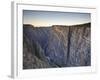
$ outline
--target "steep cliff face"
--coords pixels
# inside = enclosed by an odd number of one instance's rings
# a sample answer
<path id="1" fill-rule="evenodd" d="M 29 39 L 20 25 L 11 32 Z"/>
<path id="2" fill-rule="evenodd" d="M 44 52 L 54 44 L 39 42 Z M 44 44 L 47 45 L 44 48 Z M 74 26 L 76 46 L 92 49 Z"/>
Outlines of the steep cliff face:
<path id="1" fill-rule="evenodd" d="M 91 42 L 90 33 L 91 33 L 90 23 L 87 23 L 87 24 L 71 26 L 69 26 L 55 25 L 51 27 L 35 27 L 31 25 L 23 25 L 23 55 L 24 53 L 23 60 L 23 68 L 25 69 L 40 68 L 59 67 L 82 66 L 87 66 L 91 65 L 91 49 L 90 40 Z"/>
<path id="2" fill-rule="evenodd" d="M 27 36 L 24 32 L 23 37 L 23 69 L 27 69 L 38 68 L 49 68 L 50 67 L 49 63 L 45 57 L 44 52 L 44 50 L 42 49 L 40 44 L 36 41 L 34 43 L 33 39 L 32 41 L 30 37 L 29 39 L 30 36 Z M 25 28 L 29 31 L 30 31 L 30 33 L 33 28 L 32 25 L 31 28 L 29 24 L 27 28 L 27 24 Z"/>
<path id="3" fill-rule="evenodd" d="M 87 24 L 80 26 L 74 26 L 70 27 L 70 31 L 69 46 L 69 50 L 68 54 L 69 52 L 68 59 L 68 66 L 86 66 L 90 65 L 91 61 L 90 62 L 91 58 L 91 51 L 90 53 L 91 49 L 90 40 L 91 42 L 90 33 L 90 26 L 89 28 L 90 24 L 85 25 Z"/>

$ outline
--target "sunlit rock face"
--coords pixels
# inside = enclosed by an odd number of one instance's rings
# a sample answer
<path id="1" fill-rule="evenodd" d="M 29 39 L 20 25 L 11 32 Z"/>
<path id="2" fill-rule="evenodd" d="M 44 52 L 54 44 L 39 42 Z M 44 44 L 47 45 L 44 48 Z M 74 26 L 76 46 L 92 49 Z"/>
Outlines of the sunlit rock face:
<path id="1" fill-rule="evenodd" d="M 72 26 L 58 25 L 54 25 L 50 27 L 49 26 L 45 27 L 36 27 L 27 24 L 23 25 L 23 68 L 26 69 L 43 68 L 63 67 L 67 67 L 90 66 L 91 64 L 91 36 L 91 27 L 90 23 L 85 24 Z"/>

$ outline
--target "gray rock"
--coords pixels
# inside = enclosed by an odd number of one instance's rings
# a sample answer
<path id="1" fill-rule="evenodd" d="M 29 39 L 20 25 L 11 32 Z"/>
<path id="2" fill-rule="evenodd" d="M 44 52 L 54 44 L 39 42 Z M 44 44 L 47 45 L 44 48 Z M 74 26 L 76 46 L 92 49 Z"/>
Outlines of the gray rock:
<path id="1" fill-rule="evenodd" d="M 25 56 L 23 58 L 23 64 L 25 69 L 40 68 L 64 67 L 68 67 L 83 66 L 90 66 L 91 64 L 91 31 L 91 24 L 89 23 L 86 24 L 70 26 L 58 25 L 54 25 L 51 27 L 35 27 L 31 25 L 24 25 L 23 28 L 23 33 L 25 38 L 23 38 L 24 43 L 23 44 L 24 48 L 23 49 L 23 53 Z M 28 59 L 30 60 L 27 60 Z"/>

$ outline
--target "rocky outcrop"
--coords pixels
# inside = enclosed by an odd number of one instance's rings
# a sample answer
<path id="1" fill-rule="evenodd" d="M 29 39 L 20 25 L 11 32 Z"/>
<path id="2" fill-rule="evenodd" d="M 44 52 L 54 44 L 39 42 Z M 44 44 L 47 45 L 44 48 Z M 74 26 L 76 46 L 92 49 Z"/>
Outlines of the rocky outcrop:
<path id="1" fill-rule="evenodd" d="M 62 67 L 66 67 L 83 66 L 90 66 L 91 64 L 91 44 L 90 46 L 91 40 L 90 34 L 91 32 L 91 24 L 89 23 L 86 24 L 70 26 L 58 25 L 54 25 L 51 27 L 36 27 L 27 24 L 23 25 L 23 68 L 26 69 L 41 68 L 45 68 Z"/>

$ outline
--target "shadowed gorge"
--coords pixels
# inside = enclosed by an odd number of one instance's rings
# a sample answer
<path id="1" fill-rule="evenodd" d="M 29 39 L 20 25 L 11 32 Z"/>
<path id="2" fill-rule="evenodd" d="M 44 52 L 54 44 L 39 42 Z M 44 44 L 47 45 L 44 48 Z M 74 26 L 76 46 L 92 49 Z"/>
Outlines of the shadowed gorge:
<path id="1" fill-rule="evenodd" d="M 23 25 L 23 69 L 27 69 L 44 68 L 62 67 L 71 67 L 86 66 L 90 66 L 91 64 L 91 25 L 90 23 L 86 23 L 86 24 L 75 25 L 71 26 L 61 25 L 55 25 L 44 27 L 34 27 L 34 25 L 26 24 Z"/>

